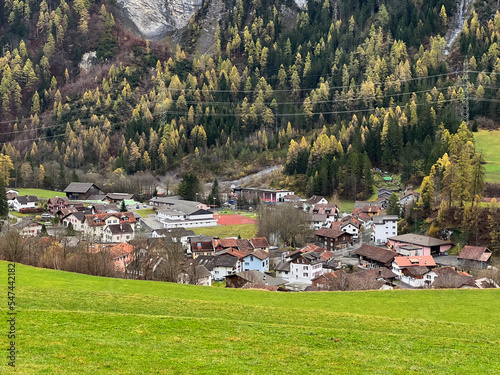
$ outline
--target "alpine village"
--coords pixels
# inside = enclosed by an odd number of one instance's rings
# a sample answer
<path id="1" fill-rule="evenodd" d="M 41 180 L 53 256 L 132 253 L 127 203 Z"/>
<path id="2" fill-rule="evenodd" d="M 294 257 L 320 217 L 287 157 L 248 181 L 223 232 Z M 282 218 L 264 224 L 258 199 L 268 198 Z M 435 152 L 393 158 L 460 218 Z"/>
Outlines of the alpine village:
<path id="1" fill-rule="evenodd" d="M 1 335 L 6 338 L 1 373 L 293 374 L 500 373 L 500 3 L 493 0 L 0 0 L 0 267 L 6 290 L 0 309 L 6 318 Z"/>

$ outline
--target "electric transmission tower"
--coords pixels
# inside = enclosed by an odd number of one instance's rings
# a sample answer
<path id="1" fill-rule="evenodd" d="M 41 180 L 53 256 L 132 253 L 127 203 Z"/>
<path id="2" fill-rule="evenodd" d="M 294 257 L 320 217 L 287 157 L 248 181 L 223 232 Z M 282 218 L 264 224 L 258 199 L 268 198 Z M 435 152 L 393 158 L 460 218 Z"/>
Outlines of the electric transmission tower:
<path id="1" fill-rule="evenodd" d="M 468 57 L 466 56 L 464 60 L 464 64 L 462 78 L 463 97 L 462 118 L 462 122 L 466 123 L 467 127 L 469 127 L 469 92 L 468 88 L 469 78 L 469 68 Z"/>

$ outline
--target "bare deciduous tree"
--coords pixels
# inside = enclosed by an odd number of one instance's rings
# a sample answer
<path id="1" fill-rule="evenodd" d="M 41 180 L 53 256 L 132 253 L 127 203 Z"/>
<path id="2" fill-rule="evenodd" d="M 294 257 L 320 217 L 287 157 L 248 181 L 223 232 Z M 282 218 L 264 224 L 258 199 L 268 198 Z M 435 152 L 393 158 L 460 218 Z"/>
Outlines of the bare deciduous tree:
<path id="1" fill-rule="evenodd" d="M 305 244 L 313 238 L 313 232 L 310 226 L 310 219 L 308 214 L 299 209 L 297 209 L 291 204 L 281 204 L 274 206 L 268 207 L 260 205 L 258 209 L 258 236 L 266 237 L 271 243 L 282 243 L 287 246 L 297 247 Z"/>
<path id="2" fill-rule="evenodd" d="M 4 260 L 21 263 L 25 260 L 26 250 L 24 244 L 24 240 L 17 231 L 13 230 L 9 230 L 2 237 L 0 241 L 0 257 Z"/>

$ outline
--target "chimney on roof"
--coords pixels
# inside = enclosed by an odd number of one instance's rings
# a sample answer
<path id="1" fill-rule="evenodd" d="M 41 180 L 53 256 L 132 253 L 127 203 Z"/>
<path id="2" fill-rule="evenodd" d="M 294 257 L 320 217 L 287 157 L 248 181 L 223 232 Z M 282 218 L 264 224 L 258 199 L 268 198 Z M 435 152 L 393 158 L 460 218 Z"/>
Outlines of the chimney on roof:
<path id="1" fill-rule="evenodd" d="M 382 271 L 380 268 L 378 271 L 378 275 L 381 276 L 382 275 Z"/>

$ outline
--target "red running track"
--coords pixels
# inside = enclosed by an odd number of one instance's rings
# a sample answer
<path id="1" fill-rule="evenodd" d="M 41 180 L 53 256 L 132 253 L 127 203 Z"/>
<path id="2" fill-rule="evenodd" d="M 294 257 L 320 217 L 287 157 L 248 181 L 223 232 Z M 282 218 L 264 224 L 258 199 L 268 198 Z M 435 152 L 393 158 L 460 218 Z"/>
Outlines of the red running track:
<path id="1" fill-rule="evenodd" d="M 257 220 L 244 216 L 236 214 L 232 214 L 230 215 L 214 215 L 214 219 L 215 217 L 218 221 L 218 225 L 229 225 L 248 224 L 252 224 L 257 222 Z"/>

